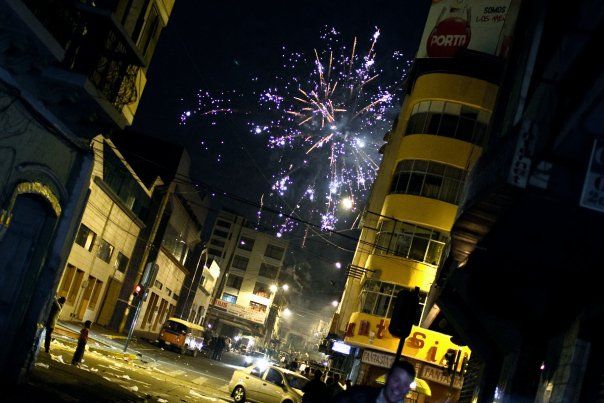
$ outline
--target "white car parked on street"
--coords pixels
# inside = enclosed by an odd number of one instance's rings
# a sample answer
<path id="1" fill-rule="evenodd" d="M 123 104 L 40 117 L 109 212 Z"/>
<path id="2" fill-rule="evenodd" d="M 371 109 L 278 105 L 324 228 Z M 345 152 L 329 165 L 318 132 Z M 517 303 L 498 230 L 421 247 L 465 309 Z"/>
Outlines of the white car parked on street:
<path id="1" fill-rule="evenodd" d="M 235 371 L 229 384 L 229 389 L 234 400 L 237 403 L 249 401 L 267 403 L 301 403 L 303 394 L 302 389 L 308 381 L 308 379 L 296 373 L 283 368 L 270 365 L 266 366 L 260 365 L 253 365 L 247 368 Z"/>

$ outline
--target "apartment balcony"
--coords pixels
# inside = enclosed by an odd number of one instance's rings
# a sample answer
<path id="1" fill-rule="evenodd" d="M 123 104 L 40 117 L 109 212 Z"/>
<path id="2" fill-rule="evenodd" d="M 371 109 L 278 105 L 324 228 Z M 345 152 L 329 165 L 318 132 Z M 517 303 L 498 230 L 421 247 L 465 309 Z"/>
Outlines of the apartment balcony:
<path id="1" fill-rule="evenodd" d="M 0 50 L 1 64 L 31 93 L 43 101 L 46 106 L 63 120 L 77 136 L 88 137 L 103 131 L 125 127 L 132 120 L 124 114 L 123 110 L 126 105 L 136 102 L 139 96 L 139 71 L 145 62 L 137 47 L 114 17 L 109 2 L 99 2 L 107 7 L 90 5 L 78 1 L 38 0 L 6 0 L 0 5 L 4 15 L 2 25 L 10 19 L 11 25 L 0 29 L 11 41 Z"/>

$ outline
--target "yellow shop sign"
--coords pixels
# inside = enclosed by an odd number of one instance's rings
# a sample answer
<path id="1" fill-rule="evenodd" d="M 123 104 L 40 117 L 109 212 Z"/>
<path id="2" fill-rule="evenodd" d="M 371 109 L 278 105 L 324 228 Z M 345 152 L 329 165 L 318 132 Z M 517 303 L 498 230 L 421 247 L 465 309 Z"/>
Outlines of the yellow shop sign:
<path id="1" fill-rule="evenodd" d="M 415 326 L 413 326 L 410 335 L 405 341 L 402 354 L 407 357 L 426 362 L 438 366 L 442 366 L 446 364 L 445 354 L 451 350 L 456 352 L 461 350 L 461 356 L 458 367 L 460 369 L 463 361 L 468 359 L 472 351 L 467 347 L 462 347 L 450 342 L 450 336 L 445 334 Z M 394 354 L 397 349 L 399 340 L 388 332 L 389 319 L 376 317 L 371 315 L 356 312 L 352 314 L 347 327 L 345 338 L 346 343 Z"/>

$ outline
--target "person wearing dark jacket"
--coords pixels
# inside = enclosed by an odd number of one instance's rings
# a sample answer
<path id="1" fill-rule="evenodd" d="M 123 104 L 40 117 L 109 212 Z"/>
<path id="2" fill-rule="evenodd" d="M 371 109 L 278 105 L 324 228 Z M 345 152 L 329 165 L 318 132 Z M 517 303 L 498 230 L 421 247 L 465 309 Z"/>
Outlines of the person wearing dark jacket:
<path id="1" fill-rule="evenodd" d="M 49 315 L 45 324 L 46 333 L 45 338 L 44 348 L 46 353 L 50 353 L 50 345 L 53 331 L 56 326 L 60 312 L 66 300 L 65 297 L 60 297 L 58 300 L 54 299 Z"/>
<path id="2" fill-rule="evenodd" d="M 406 361 L 397 360 L 393 364 L 388 373 L 386 383 L 383 388 L 376 388 L 365 386 L 354 386 L 348 390 L 339 394 L 335 398 L 335 403 L 398 403 L 402 402 L 409 391 L 411 384 L 415 378 L 415 370 L 412 364 Z"/>
<path id="3" fill-rule="evenodd" d="M 335 373 L 328 384 L 326 381 L 328 397 L 334 397 L 341 393 L 343 390 L 342 386 L 340 383 L 340 374 Z"/>
<path id="4" fill-rule="evenodd" d="M 326 384 L 321 380 L 322 375 L 322 371 L 318 369 L 314 371 L 314 377 L 304 386 L 302 390 L 304 393 L 302 400 L 303 403 L 317 403 L 322 402 L 328 400 Z"/>
<path id="5" fill-rule="evenodd" d="M 81 330 L 77 345 L 71 364 L 77 366 L 81 363 L 84 355 L 85 349 L 88 339 L 89 331 L 91 327 L 91 321 L 87 320 L 84 324 L 84 326 Z"/>

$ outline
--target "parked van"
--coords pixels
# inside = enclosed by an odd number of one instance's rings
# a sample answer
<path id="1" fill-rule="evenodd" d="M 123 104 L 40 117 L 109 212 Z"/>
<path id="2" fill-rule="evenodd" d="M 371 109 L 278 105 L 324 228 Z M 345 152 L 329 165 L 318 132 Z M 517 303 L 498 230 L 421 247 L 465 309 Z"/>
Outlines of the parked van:
<path id="1" fill-rule="evenodd" d="M 160 346 L 174 349 L 184 355 L 188 352 L 195 357 L 202 349 L 204 340 L 203 337 L 204 328 L 201 326 L 175 317 L 171 317 L 166 322 L 160 331 L 158 341 Z"/>

